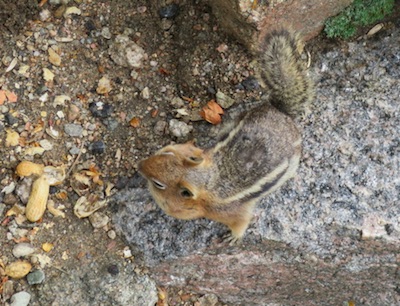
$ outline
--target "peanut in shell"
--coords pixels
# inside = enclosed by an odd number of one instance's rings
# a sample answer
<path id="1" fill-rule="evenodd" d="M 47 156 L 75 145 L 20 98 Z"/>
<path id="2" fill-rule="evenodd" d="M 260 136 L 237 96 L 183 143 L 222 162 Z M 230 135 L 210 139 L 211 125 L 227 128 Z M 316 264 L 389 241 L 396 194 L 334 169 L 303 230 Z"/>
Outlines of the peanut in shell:
<path id="1" fill-rule="evenodd" d="M 38 179 L 34 181 L 29 199 L 26 208 L 25 212 L 26 216 L 29 221 L 34 222 L 38 221 L 43 215 L 45 211 L 50 189 L 50 185 L 46 176 L 47 175 L 41 175 Z"/>

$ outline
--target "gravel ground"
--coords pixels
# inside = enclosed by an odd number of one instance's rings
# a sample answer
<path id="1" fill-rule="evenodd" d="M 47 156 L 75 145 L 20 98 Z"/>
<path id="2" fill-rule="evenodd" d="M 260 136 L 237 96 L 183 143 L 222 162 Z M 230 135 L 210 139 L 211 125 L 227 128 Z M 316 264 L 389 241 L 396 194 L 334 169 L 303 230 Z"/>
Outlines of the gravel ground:
<path id="1" fill-rule="evenodd" d="M 181 0 L 180 6 L 165 6 L 161 9 L 148 6 L 146 1 L 122 1 L 117 5 L 112 1 L 75 1 L 63 6 L 51 0 L 40 9 L 38 20 L 28 22 L 25 27 L 9 25 L 16 31 L 2 29 L 0 51 L 0 215 L 0 272 L 3 304 L 24 305 L 24 292 L 30 294 L 30 305 L 127 305 L 127 301 L 138 301 L 138 305 L 166 304 L 175 305 L 222 305 L 215 297 L 194 295 L 174 288 L 157 288 L 136 254 L 116 235 L 111 219 L 112 210 L 100 210 L 89 218 L 77 218 L 73 211 L 74 204 L 84 196 L 83 203 L 94 206 L 128 184 L 135 184 L 135 169 L 137 161 L 172 141 L 182 142 L 195 137 L 200 145 L 211 143 L 218 130 L 199 118 L 198 111 L 219 92 L 237 101 L 258 99 L 260 92 L 254 76 L 252 56 L 223 34 L 206 5 Z M 398 216 L 399 178 L 399 24 L 368 39 L 339 45 L 320 55 L 321 45 L 313 53 L 313 71 L 320 84 L 311 115 L 299 123 L 305 129 L 305 144 L 303 164 L 298 175 L 308 177 L 314 181 L 297 180 L 289 187 L 302 195 L 313 189 L 327 198 L 340 195 L 327 215 L 315 217 L 308 225 L 321 231 L 325 229 L 317 220 L 344 225 L 354 222 L 357 229 L 362 219 L 354 212 L 362 213 L 371 210 L 383 212 L 377 217 L 385 219 L 383 236 L 398 240 L 399 224 Z M 23 159 L 48 166 L 65 166 L 67 176 L 59 185 L 50 187 L 50 197 L 56 210 L 34 223 L 27 221 L 23 212 L 28 199 L 32 178 L 20 178 L 15 173 L 16 167 Z M 293 243 L 306 232 L 302 231 L 280 231 L 255 223 L 249 232 L 258 231 L 267 237 Z M 288 208 L 292 193 L 275 194 L 262 206 L 269 209 L 275 200 L 283 201 Z M 318 250 L 316 240 L 325 238 L 321 233 L 315 240 L 311 235 L 307 249 Z M 14 261 L 17 265 L 13 272 L 24 276 L 6 278 Z M 270 208 L 276 217 L 284 213 Z M 329 254 L 329 248 L 321 248 L 321 254 Z M 305 215 L 308 209 L 301 209 L 296 214 Z M 344 206 L 349 200 L 358 207 Z M 332 152 L 340 153 L 331 161 Z M 26 277 L 23 270 L 33 271 Z M 379 222 L 371 215 L 371 222 Z"/>

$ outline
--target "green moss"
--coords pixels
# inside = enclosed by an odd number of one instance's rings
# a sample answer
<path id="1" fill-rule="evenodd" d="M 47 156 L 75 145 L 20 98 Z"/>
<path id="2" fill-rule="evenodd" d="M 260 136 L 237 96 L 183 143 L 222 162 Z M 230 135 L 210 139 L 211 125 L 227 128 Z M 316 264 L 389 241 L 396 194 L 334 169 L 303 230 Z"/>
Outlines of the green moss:
<path id="1" fill-rule="evenodd" d="M 386 15 L 391 13 L 393 9 L 395 0 L 356 0 L 340 14 L 327 20 L 325 24 L 325 32 L 329 38 L 339 37 L 340 38 L 347 39 L 353 36 L 356 32 L 358 27 L 363 26 L 370 25 L 381 19 Z"/>

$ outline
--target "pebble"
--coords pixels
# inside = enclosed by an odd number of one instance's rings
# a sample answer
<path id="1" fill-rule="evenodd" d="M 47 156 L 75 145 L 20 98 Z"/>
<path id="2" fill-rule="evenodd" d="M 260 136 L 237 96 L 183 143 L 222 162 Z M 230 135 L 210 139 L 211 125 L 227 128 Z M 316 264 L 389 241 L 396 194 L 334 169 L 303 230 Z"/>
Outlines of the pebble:
<path id="1" fill-rule="evenodd" d="M 3 300 L 5 301 L 9 299 L 10 299 L 14 292 L 14 285 L 12 280 L 7 280 L 3 285 L 3 291 L 2 296 L 3 294 Z"/>
<path id="2" fill-rule="evenodd" d="M 116 119 L 112 118 L 107 118 L 103 120 L 103 122 L 108 128 L 108 130 L 112 131 L 116 129 L 118 127 L 119 123 Z"/>
<path id="3" fill-rule="evenodd" d="M 113 107 L 112 105 L 108 103 L 98 102 L 93 102 L 89 104 L 89 109 L 93 116 L 96 117 L 101 118 L 105 118 L 109 117 L 112 113 L 113 111 Z"/>
<path id="4" fill-rule="evenodd" d="M 170 103 L 175 107 L 180 108 L 185 106 L 185 101 L 179 97 L 176 97 L 172 98 L 172 99 Z"/>
<path id="5" fill-rule="evenodd" d="M 14 126 L 13 125 L 18 123 L 18 119 L 16 117 L 9 113 L 8 113 L 4 116 L 6 124 L 10 126 Z"/>
<path id="6" fill-rule="evenodd" d="M 24 277 L 25 276 L 29 273 L 32 267 L 32 266 L 28 261 L 18 260 L 7 265 L 5 269 L 5 274 L 10 277 L 15 279 L 19 279 Z"/>
<path id="7" fill-rule="evenodd" d="M 75 155 L 79 154 L 80 150 L 80 148 L 74 145 L 73 145 L 69 151 L 69 152 L 71 155 Z"/>
<path id="8" fill-rule="evenodd" d="M 119 269 L 117 264 L 111 264 L 110 267 L 109 265 L 107 269 L 108 273 L 109 273 L 114 276 L 118 275 L 119 273 Z"/>
<path id="9" fill-rule="evenodd" d="M 16 245 L 15 245 L 12 251 L 13 255 L 17 258 L 28 256 L 34 253 L 35 249 L 30 243 L 20 243 Z"/>
<path id="10" fill-rule="evenodd" d="M 138 12 L 142 14 L 146 12 L 147 11 L 147 7 L 145 6 L 139 6 L 137 9 Z"/>
<path id="11" fill-rule="evenodd" d="M 60 66 L 61 64 L 61 58 L 59 54 L 51 48 L 48 49 L 49 57 L 49 62 L 55 66 Z M 54 74 L 53 73 L 52 78 L 54 78 Z M 45 71 L 45 69 L 42 70 Z M 49 71 L 51 72 L 50 69 Z"/>
<path id="12" fill-rule="evenodd" d="M 123 256 L 124 258 L 128 258 L 132 257 L 132 253 L 129 247 L 125 247 L 123 250 Z"/>
<path id="13" fill-rule="evenodd" d="M 111 230 L 107 232 L 108 237 L 113 240 L 116 238 L 116 232 L 113 230 Z"/>
<path id="14" fill-rule="evenodd" d="M 227 95 L 220 91 L 219 90 L 216 94 L 216 98 L 217 102 L 222 108 L 227 109 L 232 106 L 235 102 L 235 100 Z"/>
<path id="15" fill-rule="evenodd" d="M 43 22 L 51 18 L 51 12 L 47 9 L 42 10 L 39 14 L 40 20 Z"/>
<path id="16" fill-rule="evenodd" d="M 81 125 L 77 124 L 65 124 L 64 127 L 64 132 L 68 135 L 72 137 L 81 137 L 83 133 L 83 129 Z"/>
<path id="17" fill-rule="evenodd" d="M 216 295 L 212 294 L 207 294 L 198 299 L 199 306 L 215 306 L 218 302 L 218 297 Z"/>
<path id="18" fill-rule="evenodd" d="M 168 126 L 168 123 L 165 121 L 159 120 L 161 121 L 157 121 L 154 127 L 154 133 L 158 135 L 164 135 L 167 130 Z"/>
<path id="19" fill-rule="evenodd" d="M 259 83 L 256 77 L 252 76 L 250 76 L 241 82 L 241 84 L 244 88 L 247 91 L 251 91 L 259 89 L 260 87 Z"/>
<path id="20" fill-rule="evenodd" d="M 6 205 L 2 203 L 1 204 L 2 199 L 2 195 L 0 193 L 0 216 L 3 216 L 4 211 L 6 207 Z"/>
<path id="21" fill-rule="evenodd" d="M 71 97 L 67 95 L 59 95 L 55 97 L 53 103 L 53 107 L 61 106 L 65 106 L 67 101 L 71 101 Z"/>
<path id="22" fill-rule="evenodd" d="M 102 27 L 101 34 L 102 36 L 107 39 L 111 39 L 112 35 L 109 28 L 108 27 L 104 27 L 103 29 Z"/>
<path id="23" fill-rule="evenodd" d="M 39 284 L 43 283 L 44 279 L 45 279 L 45 275 L 43 271 L 41 270 L 37 270 L 28 274 L 27 277 L 28 284 L 31 285 Z"/>
<path id="24" fill-rule="evenodd" d="M 180 121 L 176 119 L 171 119 L 169 122 L 169 129 L 172 135 L 178 138 L 184 138 L 192 131 L 193 127 L 189 125 L 184 122 Z"/>
<path id="25" fill-rule="evenodd" d="M 143 99 L 149 99 L 150 97 L 150 91 L 148 87 L 146 87 L 142 90 L 141 95 Z"/>
<path id="26" fill-rule="evenodd" d="M 91 224 L 94 228 L 101 228 L 105 226 L 109 221 L 109 217 L 105 214 L 101 212 L 95 212 L 89 216 L 89 220 Z"/>
<path id="27" fill-rule="evenodd" d="M 46 82 L 53 81 L 55 75 L 54 75 L 53 71 L 52 71 L 48 68 L 43 68 L 43 78 Z"/>
<path id="28" fill-rule="evenodd" d="M 109 93 L 112 89 L 111 82 L 106 76 L 103 76 L 99 81 L 98 83 L 98 87 L 96 88 L 96 92 L 99 94 L 105 94 Z"/>
<path id="29" fill-rule="evenodd" d="M 173 4 L 170 4 L 160 8 L 159 11 L 159 16 L 162 18 L 174 18 L 179 12 L 179 5 L 175 3 L 171 3 Z"/>
<path id="30" fill-rule="evenodd" d="M 141 47 L 133 41 L 126 35 L 118 35 L 115 40 L 115 43 L 110 47 L 109 52 L 111 59 L 118 65 L 125 67 L 137 68 L 141 68 L 143 64 L 143 60 L 147 57 L 147 55 L 142 47 Z"/>
<path id="31" fill-rule="evenodd" d="M 61 19 L 62 18 L 64 13 L 66 9 L 66 6 L 65 5 L 61 5 L 61 7 L 60 5 L 56 11 L 54 11 L 54 17 L 58 19 Z"/>
<path id="32" fill-rule="evenodd" d="M 15 294 L 11 297 L 11 302 L 10 306 L 26 306 L 29 304 L 31 296 L 28 292 L 22 291 Z"/>
<path id="33" fill-rule="evenodd" d="M 92 154 L 103 154 L 105 150 L 106 147 L 103 141 L 95 141 L 89 145 L 89 150 L 90 150 Z"/>
<path id="34" fill-rule="evenodd" d="M 84 24 L 86 31 L 87 29 L 88 34 L 90 34 L 90 32 L 95 31 L 97 28 L 93 20 L 91 19 L 89 19 L 85 24 L 85 26 Z"/>
<path id="35" fill-rule="evenodd" d="M 53 145 L 50 141 L 46 139 L 43 139 L 39 141 L 40 146 L 47 151 L 49 151 L 53 149 Z"/>

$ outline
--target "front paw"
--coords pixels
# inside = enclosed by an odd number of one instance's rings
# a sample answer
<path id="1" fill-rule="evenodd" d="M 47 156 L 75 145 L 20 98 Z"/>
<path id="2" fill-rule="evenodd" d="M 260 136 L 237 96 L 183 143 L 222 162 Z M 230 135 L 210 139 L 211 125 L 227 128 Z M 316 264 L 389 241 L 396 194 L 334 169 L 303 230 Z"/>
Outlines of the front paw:
<path id="1" fill-rule="evenodd" d="M 239 245 L 242 241 L 242 238 L 244 237 L 238 237 L 234 235 L 231 233 L 230 233 L 223 236 L 222 239 L 224 243 L 228 243 L 231 246 Z"/>

